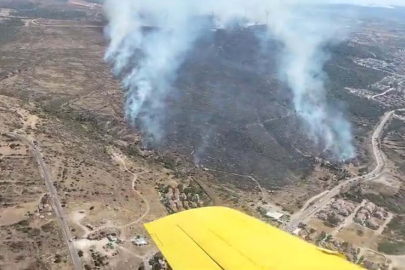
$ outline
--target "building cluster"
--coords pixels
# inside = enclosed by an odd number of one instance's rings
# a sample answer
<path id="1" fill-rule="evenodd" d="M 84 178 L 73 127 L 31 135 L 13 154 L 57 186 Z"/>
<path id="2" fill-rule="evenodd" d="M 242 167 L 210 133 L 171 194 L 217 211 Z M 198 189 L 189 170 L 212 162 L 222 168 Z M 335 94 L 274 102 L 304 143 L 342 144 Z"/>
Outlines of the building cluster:
<path id="1" fill-rule="evenodd" d="M 204 191 L 197 185 L 191 182 L 186 188 L 183 184 L 179 184 L 175 186 L 171 185 L 160 185 L 156 187 L 160 195 L 160 199 L 162 203 L 166 208 L 169 213 L 174 213 L 190 209 L 201 207 L 206 204 L 206 195 Z"/>
<path id="2" fill-rule="evenodd" d="M 164 257 L 161 252 L 157 252 L 149 261 L 149 265 L 151 266 L 151 269 L 158 270 L 172 270 L 172 269 L 165 258 Z"/>
<path id="3" fill-rule="evenodd" d="M 404 95 L 405 91 L 404 90 L 400 91 L 396 89 L 392 89 L 394 90 L 387 91 L 385 94 L 381 94 L 380 96 L 375 96 L 374 100 L 386 106 L 397 107 L 403 107 L 405 104 L 405 99 Z"/>
<path id="4" fill-rule="evenodd" d="M 364 89 L 360 89 L 348 87 L 345 87 L 344 89 L 353 95 L 360 97 L 366 98 L 368 99 L 372 99 L 372 97 L 377 93 L 370 90 Z"/>
<path id="5" fill-rule="evenodd" d="M 12 9 L 4 8 L 0 8 L 0 16 L 6 16 L 4 17 L 9 16 L 10 16 L 10 14 L 12 11 Z"/>
<path id="6" fill-rule="evenodd" d="M 392 76 L 388 76 L 377 82 L 371 85 L 370 86 L 369 88 L 374 92 L 384 92 L 391 89 L 396 89 L 401 90 L 404 79 L 402 77 Z"/>
<path id="7" fill-rule="evenodd" d="M 403 107 L 405 104 L 405 99 L 404 95 L 405 91 L 405 80 L 403 77 L 392 75 L 394 76 L 388 76 L 378 82 L 371 85 L 366 89 L 359 89 L 346 87 L 345 90 L 349 92 L 354 95 L 368 99 L 372 100 L 385 106 L 392 107 Z"/>
<path id="8" fill-rule="evenodd" d="M 47 212 L 48 211 L 52 211 L 52 208 L 50 204 L 50 198 L 49 194 L 44 194 L 41 199 L 39 204 L 38 205 L 37 209 L 39 213 Z"/>
<path id="9" fill-rule="evenodd" d="M 42 219 L 46 217 L 47 216 L 51 216 L 53 215 L 53 211 L 52 207 L 50 203 L 50 198 L 49 194 L 45 194 L 41 199 L 39 205 L 38 203 L 37 209 L 33 212 L 35 213 L 30 213 L 31 216 L 32 214 L 36 217 L 38 217 Z"/>
<path id="10" fill-rule="evenodd" d="M 388 62 L 383 60 L 372 58 L 354 58 L 353 61 L 357 64 L 365 67 L 383 71 L 394 73 L 402 72 L 401 68 L 402 67 L 397 65 L 397 63 L 393 62 Z"/>
<path id="11" fill-rule="evenodd" d="M 386 264 L 382 264 L 367 260 L 365 260 L 362 264 L 362 265 L 365 269 L 372 270 L 388 270 L 389 268 L 390 267 Z"/>
<path id="12" fill-rule="evenodd" d="M 350 243 L 335 238 L 331 235 L 329 235 L 322 231 L 317 230 L 306 224 L 301 223 L 298 229 L 296 229 L 296 233 L 293 233 L 306 241 L 314 244 L 326 249 L 337 252 L 341 254 L 344 254 L 349 261 L 355 262 L 357 261 L 360 250 Z"/>
<path id="13" fill-rule="evenodd" d="M 324 209 L 318 212 L 317 217 L 319 219 L 328 223 L 333 226 L 336 226 L 343 222 L 350 214 L 352 214 L 356 207 L 355 203 L 341 199 L 336 199 L 331 203 Z"/>
<path id="14" fill-rule="evenodd" d="M 355 222 L 362 225 L 374 230 L 377 230 L 384 222 L 388 216 L 388 212 L 381 207 L 376 206 L 374 203 L 370 202 L 366 202 L 363 207 L 362 206 L 356 214 L 356 215 L 354 219 Z"/>
<path id="15" fill-rule="evenodd" d="M 358 258 L 358 255 L 360 251 L 359 248 L 354 247 L 352 244 L 337 239 L 329 236 L 330 237 L 326 237 L 325 241 L 320 242 L 319 245 L 320 246 L 326 249 L 334 251 L 345 255 L 348 260 L 352 262 L 356 262 Z"/>

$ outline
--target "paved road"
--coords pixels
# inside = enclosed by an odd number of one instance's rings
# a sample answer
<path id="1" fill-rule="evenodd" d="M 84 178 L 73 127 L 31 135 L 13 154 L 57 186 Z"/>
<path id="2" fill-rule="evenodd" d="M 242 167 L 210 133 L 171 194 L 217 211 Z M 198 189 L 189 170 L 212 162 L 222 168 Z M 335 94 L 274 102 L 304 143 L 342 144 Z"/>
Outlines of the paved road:
<path id="1" fill-rule="evenodd" d="M 41 169 L 46 186 L 50 195 L 51 204 L 57 218 L 61 226 L 62 230 L 63 237 L 65 241 L 68 246 L 71 257 L 73 263 L 74 269 L 78 270 L 82 270 L 82 264 L 75 247 L 74 248 L 73 240 L 68 224 L 66 220 L 65 214 L 62 207 L 55 187 L 54 187 L 52 179 L 48 169 L 39 149 L 33 142 L 29 140 L 25 137 L 19 134 L 13 133 L 8 133 L 8 135 L 12 137 L 17 138 L 26 143 L 29 144 L 32 149 L 33 154 Z"/>
<path id="2" fill-rule="evenodd" d="M 382 96 L 386 94 L 395 90 L 395 88 L 389 88 L 389 89 L 383 92 L 384 93 L 377 94 L 371 97 L 373 99 L 375 99 L 377 97 Z"/>
<path id="3" fill-rule="evenodd" d="M 31 25 L 36 26 L 54 27 L 77 28 L 102 28 L 105 26 L 97 25 L 89 25 L 71 24 L 44 24 L 37 21 L 39 20 L 35 19 L 33 19 L 30 21 Z"/>
<path id="4" fill-rule="evenodd" d="M 300 222 L 303 222 L 309 219 L 317 212 L 322 208 L 335 196 L 339 194 L 341 190 L 345 187 L 356 183 L 356 182 L 367 181 L 374 179 L 380 175 L 384 166 L 384 160 L 382 152 L 379 146 L 379 139 L 386 123 L 394 116 L 395 110 L 385 113 L 372 136 L 372 143 L 374 158 L 376 165 L 373 171 L 363 176 L 358 176 L 347 180 L 332 189 L 325 195 L 319 199 L 311 206 L 306 209 L 300 211 L 299 214 L 292 216 L 287 228 L 288 231 L 294 231 L 298 226 Z M 316 195 L 315 197 L 320 195 Z M 309 199 L 312 200 L 313 198 Z"/>

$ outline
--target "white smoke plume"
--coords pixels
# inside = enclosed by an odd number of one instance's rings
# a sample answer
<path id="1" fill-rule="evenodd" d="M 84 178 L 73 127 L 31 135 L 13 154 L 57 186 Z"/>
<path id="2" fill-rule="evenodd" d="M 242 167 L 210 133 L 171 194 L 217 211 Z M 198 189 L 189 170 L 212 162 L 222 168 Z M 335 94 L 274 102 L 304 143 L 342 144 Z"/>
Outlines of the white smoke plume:
<path id="1" fill-rule="evenodd" d="M 114 75 L 123 76 L 122 81 L 123 87 L 126 91 L 126 116 L 130 121 L 137 122 L 145 133 L 158 142 L 165 135 L 161 125 L 165 115 L 165 100 L 173 93 L 172 84 L 187 52 L 193 47 L 193 43 L 205 29 L 212 27 L 212 23 L 207 23 L 210 17 L 215 17 L 215 27 L 221 27 L 237 17 L 251 22 L 267 24 L 271 36 L 281 42 L 284 46 L 279 68 L 281 76 L 294 93 L 294 105 L 297 112 L 308 125 L 311 136 L 342 160 L 351 158 L 355 155 L 349 123 L 345 120 L 341 113 L 330 108 L 327 103 L 324 87 L 326 77 L 322 70 L 328 56 L 323 47 L 337 41 L 336 37 L 341 37 L 340 27 L 324 16 L 318 6 L 327 3 L 346 3 L 348 0 L 250 0 L 207 0 L 203 1 L 193 0 L 167 0 L 163 1 L 139 0 L 106 0 L 104 7 L 109 24 L 105 31 L 110 43 L 104 59 L 112 64 Z M 378 1 L 358 0 L 360 5 Z M 150 30 L 144 27 L 151 26 Z"/>
<path id="2" fill-rule="evenodd" d="M 162 138 L 161 121 L 164 116 L 164 100 L 170 92 L 171 83 L 176 77 L 176 72 L 186 53 L 199 33 L 199 28 L 204 25 L 200 22 L 195 25 L 192 21 L 197 19 L 195 7 L 187 1 L 164 1 L 156 4 L 146 0 L 122 0 L 118 1 L 108 0 L 104 6 L 106 15 L 110 23 L 105 32 L 111 42 L 104 59 L 113 64 L 113 71 L 115 75 L 123 75 L 123 88 L 127 90 L 126 95 L 126 117 L 132 121 L 140 120 L 140 124 L 147 135 L 158 141 Z"/>

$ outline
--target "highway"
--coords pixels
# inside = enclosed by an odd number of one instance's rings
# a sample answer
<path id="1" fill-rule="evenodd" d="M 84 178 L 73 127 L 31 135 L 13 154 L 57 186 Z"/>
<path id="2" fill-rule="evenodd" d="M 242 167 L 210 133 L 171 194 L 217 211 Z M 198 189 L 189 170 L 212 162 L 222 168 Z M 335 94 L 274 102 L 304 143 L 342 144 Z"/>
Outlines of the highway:
<path id="1" fill-rule="evenodd" d="M 298 226 L 302 222 L 304 222 L 309 219 L 317 212 L 325 206 L 330 200 L 341 192 L 341 190 L 347 186 L 352 185 L 358 182 L 364 181 L 368 181 L 376 178 L 380 175 L 385 165 L 384 160 L 383 154 L 380 148 L 379 140 L 382 132 L 387 122 L 394 116 L 395 110 L 385 113 L 380 122 L 375 129 L 371 139 L 375 163 L 376 163 L 376 167 L 369 173 L 363 176 L 358 176 L 344 181 L 319 198 L 319 194 L 309 199 L 309 201 L 313 201 L 315 197 L 316 201 L 309 207 L 307 202 L 302 209 L 291 217 L 290 223 L 288 225 L 286 229 L 289 231 L 294 231 Z"/>
<path id="2" fill-rule="evenodd" d="M 15 133 L 9 132 L 11 133 L 7 133 L 8 136 L 16 138 L 26 143 L 31 147 L 33 155 L 37 162 L 39 166 L 46 185 L 48 191 L 50 195 L 50 199 L 52 207 L 61 227 L 64 240 L 68 246 L 73 265 L 75 270 L 81 270 L 83 269 L 80 257 L 79 257 L 75 247 L 73 243 L 73 239 L 69 228 L 65 214 L 60 202 L 56 189 L 53 184 L 52 178 L 50 173 L 39 149 L 33 142 L 22 135 Z"/>

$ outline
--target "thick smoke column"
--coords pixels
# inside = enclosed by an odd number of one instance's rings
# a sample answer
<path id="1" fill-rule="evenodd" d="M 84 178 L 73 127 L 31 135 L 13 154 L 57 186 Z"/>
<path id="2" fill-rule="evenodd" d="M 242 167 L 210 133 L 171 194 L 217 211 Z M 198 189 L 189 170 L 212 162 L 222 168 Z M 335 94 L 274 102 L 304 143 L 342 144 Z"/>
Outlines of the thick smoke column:
<path id="1" fill-rule="evenodd" d="M 297 113 L 306 123 L 309 128 L 309 134 L 315 142 L 324 146 L 326 150 L 330 150 L 338 158 L 342 160 L 353 158 L 355 154 L 355 150 L 352 144 L 352 137 L 350 125 L 340 112 L 330 106 L 326 99 L 325 83 L 327 77 L 323 70 L 323 65 L 328 59 L 328 53 L 324 51 L 324 47 L 333 43 L 342 41 L 343 34 L 339 27 L 326 17 L 323 10 L 315 6 L 297 5 L 291 6 L 268 25 L 277 39 L 281 40 L 284 46 L 281 58 L 280 71 L 284 80 L 294 92 L 294 106 Z"/>
<path id="2" fill-rule="evenodd" d="M 200 34 L 202 29 L 208 29 L 212 25 L 206 21 L 214 15 L 216 24 L 219 27 L 236 18 L 243 18 L 252 22 L 267 24 L 270 36 L 284 44 L 279 66 L 280 76 L 293 91 L 295 110 L 308 126 L 311 137 L 318 143 L 334 153 L 336 157 L 342 160 L 354 157 L 355 153 L 351 140 L 350 124 L 345 120 L 341 113 L 328 106 L 324 86 L 326 76 L 321 69 L 328 58 L 324 48 L 334 42 L 338 42 L 335 37 L 341 35 L 340 28 L 324 15 L 321 8 L 327 1 L 315 0 L 224 0 L 220 1 L 208 0 L 204 1 L 192 0 L 170 0 L 155 2 L 144 0 L 106 0 L 105 11 L 110 24 L 105 31 L 111 43 L 104 58 L 113 65 L 113 74 L 123 77 L 123 87 L 126 91 L 126 114 L 128 119 L 139 124 L 144 132 L 158 141 L 163 137 L 162 123 L 165 113 L 165 101 L 172 92 L 171 86 L 176 77 L 176 73 L 186 54 Z M 340 0 L 329 0 L 329 2 L 340 3 Z M 154 26 L 146 31 L 144 26 Z"/>
<path id="3" fill-rule="evenodd" d="M 194 7 L 187 1 L 164 1 L 157 4 L 147 0 L 107 0 L 105 4 L 105 12 L 109 21 L 109 25 L 106 29 L 106 34 L 110 40 L 110 45 L 105 56 L 105 60 L 113 64 L 113 71 L 116 76 L 123 76 L 122 84 L 126 92 L 125 97 L 126 101 L 125 108 L 127 119 L 133 122 L 138 121 L 144 133 L 156 141 L 161 140 L 164 135 L 161 125 L 165 114 L 164 102 L 171 89 L 171 83 L 176 77 L 177 69 L 181 64 L 186 53 L 197 36 L 203 24 L 202 22 L 194 23 L 198 16 Z"/>

